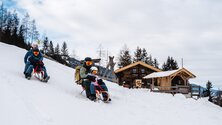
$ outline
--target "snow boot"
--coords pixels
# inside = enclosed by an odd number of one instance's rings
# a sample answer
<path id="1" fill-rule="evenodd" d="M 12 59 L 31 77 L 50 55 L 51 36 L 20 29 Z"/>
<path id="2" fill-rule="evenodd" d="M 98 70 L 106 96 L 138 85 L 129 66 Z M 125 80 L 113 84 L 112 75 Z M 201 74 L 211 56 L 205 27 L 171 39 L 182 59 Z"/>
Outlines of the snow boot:
<path id="1" fill-rule="evenodd" d="M 108 97 L 107 96 L 103 96 L 103 101 L 106 102 L 111 101 L 111 98 L 110 98 L 107 100 Z"/>
<path id="2" fill-rule="evenodd" d="M 31 74 L 30 76 L 27 72 L 25 75 L 26 80 L 27 79 L 30 80 L 31 78 Z"/>
<path id="3" fill-rule="evenodd" d="M 29 76 L 26 78 L 29 80 L 32 78 Z"/>
<path id="4" fill-rule="evenodd" d="M 48 81 L 50 78 L 50 76 L 46 76 L 48 77 L 44 77 L 42 81 L 43 82 L 48 82 Z"/>
<path id="5" fill-rule="evenodd" d="M 91 94 L 89 97 L 90 100 L 92 101 L 96 101 L 96 95 L 95 94 Z"/>

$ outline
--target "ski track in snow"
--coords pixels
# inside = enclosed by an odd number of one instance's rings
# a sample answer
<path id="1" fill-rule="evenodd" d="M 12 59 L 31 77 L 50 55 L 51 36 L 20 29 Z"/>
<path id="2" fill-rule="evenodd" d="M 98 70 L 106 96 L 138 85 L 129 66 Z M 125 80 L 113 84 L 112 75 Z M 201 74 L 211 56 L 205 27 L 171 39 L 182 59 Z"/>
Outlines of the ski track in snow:
<path id="1" fill-rule="evenodd" d="M 79 124 L 84 125 L 99 125 L 103 124 L 110 125 L 159 125 L 185 125 L 189 124 L 196 125 L 220 125 L 222 122 L 222 108 L 209 102 L 204 98 L 198 100 L 190 99 L 186 99 L 183 95 L 179 94 L 173 96 L 169 94 L 153 93 L 146 89 L 128 89 L 120 87 L 114 83 L 106 81 L 112 100 L 112 102 L 107 104 L 102 102 L 95 103 L 85 98 L 85 91 L 81 95 L 82 88 L 74 83 L 74 70 L 52 61 L 45 59 L 44 60 L 48 73 L 51 77 L 48 83 L 41 82 L 33 77 L 29 80 L 26 80 L 23 74 L 24 66 L 23 59 L 26 51 L 13 46 L 0 43 L 0 56 L 5 59 L 1 62 L 0 69 L 1 67 L 0 78 L 0 125 L 75 125 Z M 12 51 L 15 54 L 11 54 Z"/>

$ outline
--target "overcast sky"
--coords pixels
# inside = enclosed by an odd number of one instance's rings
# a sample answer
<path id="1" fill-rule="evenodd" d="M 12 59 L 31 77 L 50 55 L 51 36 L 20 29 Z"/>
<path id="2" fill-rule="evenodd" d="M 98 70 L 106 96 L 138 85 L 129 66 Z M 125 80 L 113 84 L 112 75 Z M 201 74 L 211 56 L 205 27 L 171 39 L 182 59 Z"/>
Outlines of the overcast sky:
<path id="1" fill-rule="evenodd" d="M 27 11 L 32 18 L 36 20 L 39 30 L 46 33 L 50 40 L 61 43 L 65 40 L 68 44 L 68 47 L 75 50 L 77 55 L 82 59 L 86 56 L 95 57 L 99 54 L 96 53 L 100 43 L 104 48 L 109 50 L 110 54 L 117 56 L 117 55 L 124 44 L 127 44 L 133 54 L 137 46 L 144 48 L 154 57 L 156 57 L 161 64 L 167 59 L 167 56 L 173 56 L 181 67 L 181 58 L 184 58 L 184 67 L 194 73 L 198 77 L 191 81 L 201 84 L 205 84 L 209 80 L 222 89 L 222 15 L 222 0 L 4 0 L 10 8 L 15 8 L 22 14 Z"/>

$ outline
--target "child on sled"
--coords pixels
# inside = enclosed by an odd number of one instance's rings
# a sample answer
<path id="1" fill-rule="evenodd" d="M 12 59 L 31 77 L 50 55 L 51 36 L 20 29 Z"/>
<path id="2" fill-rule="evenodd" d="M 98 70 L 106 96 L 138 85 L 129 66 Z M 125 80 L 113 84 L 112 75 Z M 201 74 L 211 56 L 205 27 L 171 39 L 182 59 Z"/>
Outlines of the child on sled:
<path id="1" fill-rule="evenodd" d="M 95 78 L 95 79 L 91 81 L 90 88 L 91 100 L 95 100 L 96 98 L 96 91 L 97 91 L 101 92 L 103 97 L 103 101 L 111 101 L 111 100 L 108 93 L 108 89 L 106 85 L 105 84 L 102 79 L 97 76 L 98 71 L 97 67 L 94 67 L 94 66 L 90 68 L 90 74 L 87 75 L 89 75 Z"/>

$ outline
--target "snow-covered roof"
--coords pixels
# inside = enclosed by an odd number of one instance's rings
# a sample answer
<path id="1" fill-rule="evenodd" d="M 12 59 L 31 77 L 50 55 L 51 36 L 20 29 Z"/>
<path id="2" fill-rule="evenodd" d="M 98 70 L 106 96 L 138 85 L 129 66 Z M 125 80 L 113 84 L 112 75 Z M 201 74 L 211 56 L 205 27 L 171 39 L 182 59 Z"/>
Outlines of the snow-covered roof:
<path id="1" fill-rule="evenodd" d="M 175 73 L 183 71 L 190 75 L 192 77 L 197 77 L 190 72 L 184 68 L 180 69 L 168 71 L 156 72 L 155 72 L 148 75 L 142 78 L 146 79 L 155 78 L 162 77 L 166 77 L 171 75 Z"/>
<path id="2" fill-rule="evenodd" d="M 161 77 L 165 77 L 170 75 L 178 71 L 179 70 L 171 70 L 173 71 L 169 71 L 155 72 L 150 74 L 142 78 L 146 79 L 153 78 Z"/>

